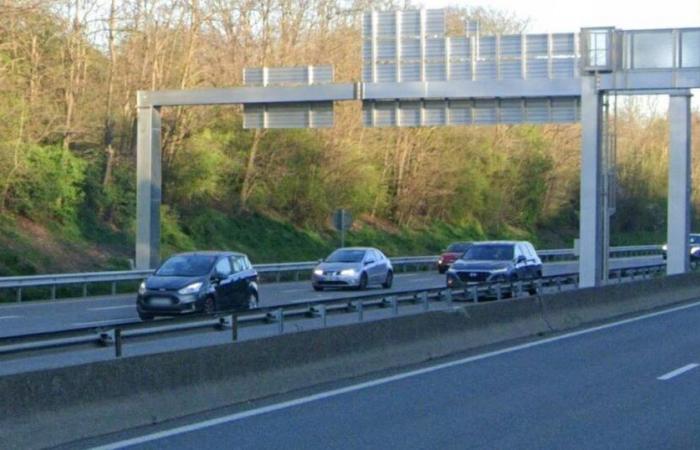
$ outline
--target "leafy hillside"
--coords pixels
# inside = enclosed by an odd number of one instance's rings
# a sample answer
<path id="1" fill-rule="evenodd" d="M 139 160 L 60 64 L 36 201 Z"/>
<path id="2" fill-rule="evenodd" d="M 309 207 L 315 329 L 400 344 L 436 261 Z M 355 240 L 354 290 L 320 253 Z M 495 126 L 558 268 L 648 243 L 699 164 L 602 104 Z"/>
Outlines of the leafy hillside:
<path id="1" fill-rule="evenodd" d="M 84 2 L 7 0 L 2 5 L 0 24 L 0 274 L 124 268 L 132 257 L 135 214 L 135 103 L 137 90 L 241 85 L 242 68 L 263 65 L 333 64 L 336 81 L 359 80 L 361 10 L 387 6 L 386 2 L 365 0 L 348 9 L 344 1 L 268 2 L 269 14 L 260 14 L 254 2 L 231 0 L 220 2 L 181 2 L 174 0 Z M 319 258 L 339 242 L 328 221 L 335 208 L 348 208 L 358 220 L 347 243 L 377 245 L 393 255 L 434 253 L 454 239 L 523 237 L 545 247 L 570 246 L 578 228 L 580 130 L 578 125 L 459 127 L 411 129 L 364 129 L 359 103 L 336 104 L 335 128 L 324 130 L 244 131 L 238 107 L 163 108 L 163 256 L 182 249 L 231 248 L 246 251 L 258 262 Z M 613 243 L 661 242 L 665 233 L 668 121 L 648 100 L 621 100 L 618 121 L 618 211 L 613 220 Z M 449 30 L 463 34 L 464 18 L 480 19 L 483 33 L 524 31 L 526 22 L 502 11 L 479 8 L 455 8 L 448 13 Z M 693 140 L 696 151 L 700 142 L 696 113 Z"/>

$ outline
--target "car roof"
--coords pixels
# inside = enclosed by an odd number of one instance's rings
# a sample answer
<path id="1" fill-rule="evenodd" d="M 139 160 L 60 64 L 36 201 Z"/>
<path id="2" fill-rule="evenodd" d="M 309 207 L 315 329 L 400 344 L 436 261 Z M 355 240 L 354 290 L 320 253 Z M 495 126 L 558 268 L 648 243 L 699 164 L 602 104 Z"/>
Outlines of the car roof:
<path id="1" fill-rule="evenodd" d="M 335 250 L 333 251 L 344 250 L 353 250 L 360 251 L 375 250 L 379 250 L 373 247 L 340 247 L 342 248 L 338 248 Z"/>
<path id="2" fill-rule="evenodd" d="M 529 242 L 527 241 L 517 241 L 499 240 L 495 240 L 493 241 L 486 241 L 474 242 L 473 245 L 506 245 L 525 244 L 529 244 Z"/>
<path id="3" fill-rule="evenodd" d="M 239 252 L 227 251 L 218 251 L 208 250 L 206 251 L 196 251 L 184 252 L 171 255 L 171 256 L 184 256 L 197 255 L 218 256 L 247 256 L 244 254 Z"/>

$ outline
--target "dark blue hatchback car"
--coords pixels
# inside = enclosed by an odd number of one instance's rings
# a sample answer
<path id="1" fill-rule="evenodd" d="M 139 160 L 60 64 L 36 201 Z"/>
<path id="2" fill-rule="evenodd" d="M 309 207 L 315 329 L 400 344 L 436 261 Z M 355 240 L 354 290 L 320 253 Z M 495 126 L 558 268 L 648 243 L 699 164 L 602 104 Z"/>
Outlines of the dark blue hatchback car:
<path id="1" fill-rule="evenodd" d="M 202 312 L 209 315 L 221 310 L 244 310 L 258 307 L 258 297 L 257 273 L 246 255 L 233 252 L 193 252 L 174 255 L 168 259 L 149 277 L 140 285 L 137 297 L 137 309 L 139 317 L 143 320 L 149 320 L 157 316 L 173 316 L 182 314 Z"/>

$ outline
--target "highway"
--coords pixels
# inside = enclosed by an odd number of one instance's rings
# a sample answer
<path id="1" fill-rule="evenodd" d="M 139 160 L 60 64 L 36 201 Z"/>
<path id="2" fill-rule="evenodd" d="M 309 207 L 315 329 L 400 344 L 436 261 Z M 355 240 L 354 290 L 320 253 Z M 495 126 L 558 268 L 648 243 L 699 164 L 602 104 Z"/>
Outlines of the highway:
<path id="1" fill-rule="evenodd" d="M 245 405 L 142 429 L 128 431 L 98 440 L 71 444 L 71 449 L 88 447 L 150 449 L 232 448 L 243 449 L 339 449 L 350 448 L 455 449 L 628 448 L 632 449 L 697 448 L 700 442 L 700 425 L 697 412 L 700 408 L 700 302 L 690 305 L 598 327 L 453 360 L 443 360 L 406 371 L 378 374 L 369 379 L 351 380 L 251 405 Z"/>
<path id="2" fill-rule="evenodd" d="M 69 329 L 102 326 L 138 319 L 135 306 L 135 294 L 70 300 L 45 301 L 16 304 L 7 304 L 0 306 L 0 337 Z M 345 297 L 357 295 L 357 291 L 341 290 L 328 290 L 321 292 L 315 292 L 308 281 L 281 283 L 267 283 L 260 286 L 260 306 L 268 306 L 316 300 L 323 298 Z M 372 287 L 373 291 L 390 293 L 400 289 L 415 289 L 445 286 L 445 276 L 433 271 L 401 274 L 397 274 L 392 289 L 383 290 L 379 287 Z M 659 264 L 663 262 L 661 256 L 647 256 L 643 257 L 623 258 L 611 260 L 611 268 L 617 268 Z M 576 262 L 546 263 L 543 270 L 545 276 L 576 272 L 578 268 Z"/>

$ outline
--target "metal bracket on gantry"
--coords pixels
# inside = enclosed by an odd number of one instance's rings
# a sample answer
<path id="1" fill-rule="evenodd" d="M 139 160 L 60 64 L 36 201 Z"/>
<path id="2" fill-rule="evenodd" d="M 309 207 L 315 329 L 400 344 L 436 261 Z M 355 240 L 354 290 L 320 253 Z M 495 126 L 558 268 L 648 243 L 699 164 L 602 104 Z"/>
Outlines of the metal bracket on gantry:
<path id="1" fill-rule="evenodd" d="M 606 280 L 609 213 L 614 192 L 606 151 L 605 97 L 611 94 L 628 95 L 651 93 L 670 95 L 671 140 L 670 145 L 669 180 L 668 273 L 678 273 L 688 270 L 689 195 L 690 189 L 690 89 L 700 87 L 700 28 L 626 31 L 609 28 L 590 28 L 574 33 L 483 36 L 473 24 L 468 24 L 465 36 L 446 36 L 445 10 L 413 10 L 364 13 L 362 31 L 362 83 L 334 85 L 329 67 L 269 68 L 245 70 L 245 88 L 139 92 L 137 264 L 139 268 L 153 267 L 158 262 L 160 187 L 160 107 L 180 105 L 243 104 L 245 128 L 298 128 L 331 126 L 333 101 L 362 100 L 364 123 L 367 127 L 582 122 L 580 244 L 580 286 L 597 286 Z"/>

